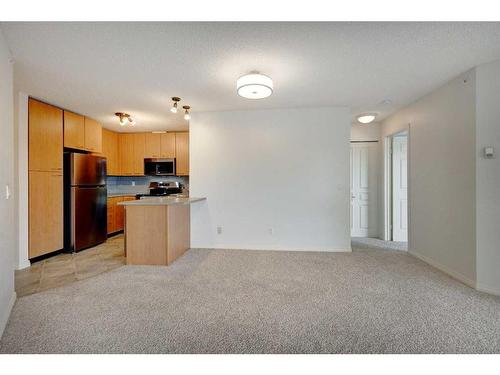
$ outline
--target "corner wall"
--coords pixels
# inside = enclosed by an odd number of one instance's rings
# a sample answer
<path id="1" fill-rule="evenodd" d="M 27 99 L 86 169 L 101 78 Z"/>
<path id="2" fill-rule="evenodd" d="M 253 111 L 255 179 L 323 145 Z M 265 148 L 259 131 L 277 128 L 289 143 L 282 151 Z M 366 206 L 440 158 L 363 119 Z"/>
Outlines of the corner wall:
<path id="1" fill-rule="evenodd" d="M 409 186 L 409 252 L 471 286 L 475 286 L 476 274 L 476 236 L 475 177 L 476 152 L 475 127 L 476 105 L 475 98 L 476 92 L 475 71 L 471 70 L 454 79 L 445 85 L 389 117 L 382 124 L 382 138 L 399 131 L 409 129 L 409 168 L 408 172 Z"/>
<path id="2" fill-rule="evenodd" d="M 500 164 L 500 60 L 492 63 L 481 65 L 476 68 L 476 89 L 477 93 L 476 100 L 476 213 L 477 221 L 476 225 L 477 237 L 477 288 L 486 292 L 500 295 Z M 485 159 L 483 151 L 483 147 L 494 147 L 496 155 L 494 159 Z"/>
<path id="3" fill-rule="evenodd" d="M 303 109 L 264 110 L 194 113 L 190 122 L 190 196 L 207 197 L 207 201 L 192 205 L 191 214 L 191 247 L 197 248 L 350 251 L 349 184 L 349 160 L 350 114 L 348 108 L 313 108 Z M 222 233 L 217 233 L 218 226 L 222 228 Z"/>
<path id="4" fill-rule="evenodd" d="M 3 332 L 15 300 L 14 282 L 15 256 L 17 247 L 16 238 L 16 230 L 14 210 L 15 195 L 14 172 L 14 122 L 13 71 L 10 53 L 1 29 L 0 30 L 0 110 L 2 117 L 0 124 L 0 167 L 0 287 L 0 337 Z M 10 191 L 10 196 L 7 200 L 7 187 Z"/>

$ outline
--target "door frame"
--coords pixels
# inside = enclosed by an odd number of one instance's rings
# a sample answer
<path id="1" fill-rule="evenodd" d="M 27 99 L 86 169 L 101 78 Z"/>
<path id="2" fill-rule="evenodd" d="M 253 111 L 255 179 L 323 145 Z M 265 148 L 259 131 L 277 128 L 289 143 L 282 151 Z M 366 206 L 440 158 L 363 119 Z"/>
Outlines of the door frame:
<path id="1" fill-rule="evenodd" d="M 401 129 L 391 133 L 384 137 L 384 185 L 383 189 L 384 195 L 384 224 L 383 239 L 386 241 L 393 241 L 392 227 L 393 227 L 393 189 L 392 181 L 393 177 L 392 164 L 392 141 L 394 136 L 406 132 L 407 138 L 407 199 L 408 205 L 407 209 L 408 219 L 408 249 L 410 248 L 411 230 L 411 211 L 410 207 L 411 185 L 411 175 L 410 171 L 411 165 L 411 149 L 410 151 L 411 144 L 410 139 L 411 135 L 409 123 Z"/>

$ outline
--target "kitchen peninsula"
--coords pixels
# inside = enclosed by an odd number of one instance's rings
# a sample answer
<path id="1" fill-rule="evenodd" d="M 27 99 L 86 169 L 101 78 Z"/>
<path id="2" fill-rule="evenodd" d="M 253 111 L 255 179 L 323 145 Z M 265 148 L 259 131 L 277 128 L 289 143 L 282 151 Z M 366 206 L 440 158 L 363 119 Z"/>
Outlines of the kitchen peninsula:
<path id="1" fill-rule="evenodd" d="M 159 197 L 119 202 L 118 205 L 125 206 L 125 245 L 126 261 L 128 265 L 169 265 L 190 248 L 190 204 L 202 201 L 207 198 L 172 197 Z"/>

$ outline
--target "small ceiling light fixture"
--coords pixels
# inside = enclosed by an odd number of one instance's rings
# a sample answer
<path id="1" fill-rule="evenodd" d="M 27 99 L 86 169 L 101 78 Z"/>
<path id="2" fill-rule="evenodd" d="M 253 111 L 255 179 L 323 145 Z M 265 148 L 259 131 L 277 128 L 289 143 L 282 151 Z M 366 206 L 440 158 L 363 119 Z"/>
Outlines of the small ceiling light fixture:
<path id="1" fill-rule="evenodd" d="M 186 120 L 190 120 L 191 118 L 189 111 L 190 107 L 189 105 L 186 105 L 182 107 L 185 111 L 184 118 Z"/>
<path id="2" fill-rule="evenodd" d="M 116 112 L 115 114 L 118 118 L 119 116 L 119 122 L 121 126 L 125 126 L 127 125 L 134 126 L 136 122 L 133 119 L 129 114 L 120 112 Z"/>
<path id="3" fill-rule="evenodd" d="M 364 114 L 359 116 L 358 115 L 357 120 L 358 122 L 364 124 L 368 124 L 374 121 L 376 117 L 376 114 Z"/>
<path id="4" fill-rule="evenodd" d="M 171 109 L 169 110 L 173 113 L 177 113 L 177 110 L 178 102 L 182 101 L 181 100 L 181 98 L 177 97 L 172 97 L 172 101 L 174 102 Z"/>
<path id="5" fill-rule="evenodd" d="M 273 93 L 273 82 L 271 78 L 265 75 L 256 72 L 251 73 L 240 77 L 237 81 L 237 89 L 238 95 L 248 99 L 260 99 L 268 97 Z"/>

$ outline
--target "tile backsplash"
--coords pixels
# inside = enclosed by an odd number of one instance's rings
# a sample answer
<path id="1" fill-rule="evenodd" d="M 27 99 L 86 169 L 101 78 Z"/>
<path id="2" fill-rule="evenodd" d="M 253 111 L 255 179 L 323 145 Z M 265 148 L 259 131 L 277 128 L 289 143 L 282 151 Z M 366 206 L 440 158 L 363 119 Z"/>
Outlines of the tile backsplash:
<path id="1" fill-rule="evenodd" d="M 117 194 L 141 194 L 148 193 L 150 182 L 161 181 L 176 181 L 180 183 L 185 191 L 188 192 L 189 188 L 189 177 L 185 177 L 167 176 L 163 177 L 159 176 L 107 176 L 107 185 L 108 195 Z"/>

